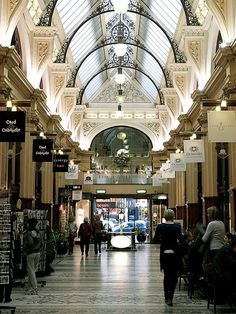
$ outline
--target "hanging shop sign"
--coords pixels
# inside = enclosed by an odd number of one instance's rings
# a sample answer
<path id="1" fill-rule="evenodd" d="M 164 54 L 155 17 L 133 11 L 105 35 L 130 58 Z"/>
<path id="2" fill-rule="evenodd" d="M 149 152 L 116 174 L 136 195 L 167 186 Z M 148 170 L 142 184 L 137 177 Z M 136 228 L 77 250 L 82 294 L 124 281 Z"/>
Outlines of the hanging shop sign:
<path id="1" fill-rule="evenodd" d="M 55 154 L 53 157 L 53 172 L 68 172 L 68 163 L 69 155 L 67 155 Z"/>
<path id="2" fill-rule="evenodd" d="M 68 172 L 65 172 L 65 179 L 68 180 L 77 180 L 78 178 L 78 165 L 68 165 Z"/>
<path id="3" fill-rule="evenodd" d="M 33 161 L 38 162 L 51 162 L 52 160 L 52 154 L 53 144 L 53 140 L 49 139 L 34 139 L 33 142 Z"/>
<path id="4" fill-rule="evenodd" d="M 209 111 L 208 114 L 208 138 L 209 142 L 236 142 L 236 112 L 234 111 Z"/>
<path id="5" fill-rule="evenodd" d="M 175 178 L 175 171 L 172 170 L 171 167 L 170 163 L 163 163 L 162 166 L 162 178 Z"/>
<path id="6" fill-rule="evenodd" d="M 85 173 L 84 176 L 84 184 L 93 184 L 93 180 L 94 180 L 93 174 L 89 173 Z"/>
<path id="7" fill-rule="evenodd" d="M 184 143 L 184 150 L 185 162 L 188 163 L 201 163 L 205 161 L 204 146 L 204 141 L 202 140 L 185 140 Z"/>
<path id="8" fill-rule="evenodd" d="M 176 171 L 186 171 L 186 165 L 185 158 L 183 153 L 171 153 L 170 156 L 170 164 L 171 170 Z"/>
<path id="9" fill-rule="evenodd" d="M 1 111 L 0 118 L 0 142 L 25 142 L 25 112 L 21 111 L 14 112 L 10 111 Z"/>

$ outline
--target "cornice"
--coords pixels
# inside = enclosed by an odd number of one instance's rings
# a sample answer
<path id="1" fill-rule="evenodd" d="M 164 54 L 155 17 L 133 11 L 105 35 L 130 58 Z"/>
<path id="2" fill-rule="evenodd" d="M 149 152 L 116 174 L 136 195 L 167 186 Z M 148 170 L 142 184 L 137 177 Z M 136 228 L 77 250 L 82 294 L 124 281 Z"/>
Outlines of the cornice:
<path id="1" fill-rule="evenodd" d="M 57 28 L 55 27 L 45 27 L 37 26 L 32 30 L 33 36 L 38 37 L 51 37 L 56 35 L 57 33 Z"/>

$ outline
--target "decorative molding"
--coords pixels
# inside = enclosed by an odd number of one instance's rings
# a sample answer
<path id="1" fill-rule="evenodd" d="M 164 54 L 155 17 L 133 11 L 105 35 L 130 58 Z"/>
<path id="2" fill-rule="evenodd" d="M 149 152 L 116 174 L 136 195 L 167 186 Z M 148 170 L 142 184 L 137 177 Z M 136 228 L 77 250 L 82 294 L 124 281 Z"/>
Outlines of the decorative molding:
<path id="1" fill-rule="evenodd" d="M 55 75 L 54 80 L 55 93 L 56 95 L 63 86 L 65 82 L 65 76 L 63 75 Z"/>
<path id="2" fill-rule="evenodd" d="M 177 114 L 177 99 L 176 95 L 174 96 L 166 96 L 165 99 L 166 106 L 167 106 L 175 118 Z"/>
<path id="3" fill-rule="evenodd" d="M 176 75 L 175 78 L 175 82 L 180 91 L 184 94 L 185 80 L 185 76 L 183 75 Z"/>
<path id="4" fill-rule="evenodd" d="M 215 2 L 214 0 L 215 4 L 218 8 L 220 12 L 224 19 L 225 21 L 226 19 L 226 9 L 227 3 L 226 5 L 226 0 L 215 0 Z"/>
<path id="5" fill-rule="evenodd" d="M 150 130 L 154 132 L 155 134 L 155 135 L 159 136 L 160 134 L 160 123 L 158 122 L 146 122 L 144 123 L 140 123 L 142 124 Z"/>
<path id="6" fill-rule="evenodd" d="M 73 112 L 73 125 L 75 130 L 78 126 L 81 120 L 82 116 L 82 114 L 77 112 Z"/>
<path id="7" fill-rule="evenodd" d="M 14 13 L 14 12 L 18 6 L 19 4 L 20 6 L 21 0 L 8 0 L 9 2 L 9 21 L 10 19 Z"/>
<path id="8" fill-rule="evenodd" d="M 41 27 L 37 26 L 33 29 L 32 33 L 34 37 L 52 37 L 57 34 L 57 28 L 53 27 Z"/>
<path id="9" fill-rule="evenodd" d="M 75 97 L 71 96 L 66 96 L 64 97 L 65 105 L 65 115 L 67 116 L 69 112 L 73 106 L 76 102 L 76 101 Z"/>

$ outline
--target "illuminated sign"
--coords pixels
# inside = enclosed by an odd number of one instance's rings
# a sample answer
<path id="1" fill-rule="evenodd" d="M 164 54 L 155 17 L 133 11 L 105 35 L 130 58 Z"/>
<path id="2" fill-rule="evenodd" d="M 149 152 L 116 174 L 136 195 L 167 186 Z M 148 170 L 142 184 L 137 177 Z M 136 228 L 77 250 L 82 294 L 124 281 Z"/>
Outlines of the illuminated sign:
<path id="1" fill-rule="evenodd" d="M 120 249 L 129 247 L 130 245 L 131 247 L 131 238 L 127 236 L 121 235 L 117 235 L 119 236 L 114 236 L 111 240 L 111 245 L 116 248 L 120 248 Z"/>

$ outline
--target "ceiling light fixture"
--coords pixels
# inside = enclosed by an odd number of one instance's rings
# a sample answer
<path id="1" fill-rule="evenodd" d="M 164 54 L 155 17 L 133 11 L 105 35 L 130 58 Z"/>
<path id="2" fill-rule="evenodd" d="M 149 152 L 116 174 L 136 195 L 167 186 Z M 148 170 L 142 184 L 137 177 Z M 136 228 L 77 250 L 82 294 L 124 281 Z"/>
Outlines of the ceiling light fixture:
<path id="1" fill-rule="evenodd" d="M 120 85 L 124 84 L 126 78 L 124 74 L 122 72 L 122 68 L 119 67 L 118 69 L 118 73 L 115 75 L 115 79 L 116 83 Z"/>
<path id="2" fill-rule="evenodd" d="M 127 12 L 129 3 L 129 0 L 112 0 L 113 6 L 114 6 L 114 10 L 116 13 L 123 14 Z"/>
<path id="3" fill-rule="evenodd" d="M 118 96 L 116 98 L 118 103 L 120 104 L 124 102 L 124 98 L 123 91 L 121 88 L 118 90 Z"/>
<path id="4" fill-rule="evenodd" d="M 123 44 L 122 38 L 118 37 L 118 43 L 114 45 L 114 49 L 115 53 L 118 57 L 121 57 L 125 55 L 127 50 L 127 46 L 124 42 Z"/>

